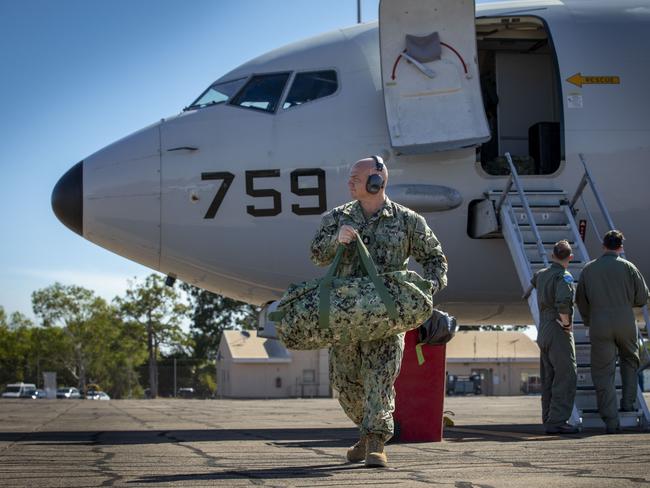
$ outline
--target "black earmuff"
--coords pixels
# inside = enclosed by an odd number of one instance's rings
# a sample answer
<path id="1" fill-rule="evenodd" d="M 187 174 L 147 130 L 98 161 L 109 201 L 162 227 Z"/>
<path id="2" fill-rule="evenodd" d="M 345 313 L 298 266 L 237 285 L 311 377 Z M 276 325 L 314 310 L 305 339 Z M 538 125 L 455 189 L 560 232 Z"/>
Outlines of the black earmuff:
<path id="1" fill-rule="evenodd" d="M 379 193 L 381 189 L 385 187 L 385 182 L 381 174 L 372 174 L 368 176 L 366 184 L 366 188 L 367 192 L 371 194 L 375 194 Z M 370 157 L 375 160 L 375 169 L 380 172 L 383 172 L 384 166 L 383 160 L 380 156 L 374 155 Z"/>

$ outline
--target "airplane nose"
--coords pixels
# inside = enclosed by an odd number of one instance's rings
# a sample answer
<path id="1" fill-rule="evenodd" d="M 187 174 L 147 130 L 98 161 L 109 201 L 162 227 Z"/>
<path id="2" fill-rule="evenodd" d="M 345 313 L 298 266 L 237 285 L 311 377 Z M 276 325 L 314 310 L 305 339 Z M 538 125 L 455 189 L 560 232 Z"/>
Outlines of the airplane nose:
<path id="1" fill-rule="evenodd" d="M 83 236 L 83 160 L 68 170 L 59 180 L 54 187 L 51 198 L 52 209 L 59 220 L 67 227 L 78 234 Z"/>

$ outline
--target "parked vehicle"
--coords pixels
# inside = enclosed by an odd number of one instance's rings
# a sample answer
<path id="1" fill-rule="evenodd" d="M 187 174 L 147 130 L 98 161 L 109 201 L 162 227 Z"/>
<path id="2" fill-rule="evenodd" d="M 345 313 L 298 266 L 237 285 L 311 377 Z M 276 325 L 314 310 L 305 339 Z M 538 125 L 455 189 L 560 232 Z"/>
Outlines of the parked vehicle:
<path id="1" fill-rule="evenodd" d="M 19 383 L 7 384 L 5 391 L 1 394 L 2 398 L 31 398 L 33 393 L 36 391 L 36 384 L 24 383 Z"/>
<path id="2" fill-rule="evenodd" d="M 65 387 L 57 389 L 57 399 L 80 399 L 81 397 L 80 393 L 78 389 L 73 387 Z"/>
<path id="3" fill-rule="evenodd" d="M 448 375 L 447 380 L 447 385 L 446 389 L 447 395 L 463 395 L 470 394 L 479 395 L 482 393 L 481 388 L 481 378 L 479 374 L 466 375 L 468 376 L 458 375 Z"/>
<path id="4" fill-rule="evenodd" d="M 88 391 L 90 392 L 86 395 L 86 399 L 91 400 L 110 400 L 110 396 L 106 393 L 102 391 L 91 391 L 93 392 Z"/>
<path id="5" fill-rule="evenodd" d="M 45 390 L 41 389 L 35 389 L 31 396 L 32 399 L 47 399 L 47 393 Z"/>
<path id="6" fill-rule="evenodd" d="M 81 394 L 82 398 L 89 399 L 93 399 L 93 398 L 98 392 L 102 391 L 100 386 L 98 384 L 94 383 L 88 383 L 85 387 L 84 393 Z"/>
<path id="7" fill-rule="evenodd" d="M 195 392 L 194 388 L 188 387 L 181 387 L 183 388 L 179 388 L 177 393 L 177 397 L 182 398 L 194 398 L 195 394 Z"/>

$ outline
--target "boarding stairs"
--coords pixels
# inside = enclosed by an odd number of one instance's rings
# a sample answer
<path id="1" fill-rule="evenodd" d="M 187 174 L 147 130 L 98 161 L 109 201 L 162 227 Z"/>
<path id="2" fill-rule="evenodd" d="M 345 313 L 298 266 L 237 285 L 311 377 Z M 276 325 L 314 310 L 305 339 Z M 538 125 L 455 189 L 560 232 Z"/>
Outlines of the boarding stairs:
<path id="1" fill-rule="evenodd" d="M 487 197 L 494 202 L 494 207 L 500 223 L 501 231 L 510 251 L 535 324 L 539 329 L 539 314 L 536 294 L 529 282 L 536 271 L 549 265 L 554 243 L 564 238 L 572 245 L 574 258 L 568 267 L 577 284 L 584 266 L 590 259 L 574 217 L 577 212 L 575 205 L 579 200 L 585 205 L 583 190 L 589 186 L 608 226 L 613 229 L 613 224 L 602 199 L 591 177 L 586 161 L 580 156 L 585 172 L 576 192 L 571 198 L 562 190 L 530 191 L 524 189 L 510 155 L 506 152 L 506 158 L 510 167 L 511 174 L 504 190 L 488 192 Z M 596 393 L 591 378 L 590 344 L 589 329 L 584 326 L 576 306 L 574 313 L 574 334 L 578 375 L 576 398 L 570 423 L 580 428 L 605 427 L 597 411 Z M 637 410 L 632 412 L 619 412 L 621 427 L 638 427 L 644 429 L 650 427 L 650 414 L 640 387 L 637 386 Z M 616 385 L 619 402 L 621 395 L 621 379 L 618 364 L 616 370 Z M 595 221 L 586 204 L 584 208 L 591 222 L 591 227 L 598 233 Z M 648 328 L 647 306 L 643 311 Z M 640 345 L 645 346 L 644 340 L 639 332 Z"/>

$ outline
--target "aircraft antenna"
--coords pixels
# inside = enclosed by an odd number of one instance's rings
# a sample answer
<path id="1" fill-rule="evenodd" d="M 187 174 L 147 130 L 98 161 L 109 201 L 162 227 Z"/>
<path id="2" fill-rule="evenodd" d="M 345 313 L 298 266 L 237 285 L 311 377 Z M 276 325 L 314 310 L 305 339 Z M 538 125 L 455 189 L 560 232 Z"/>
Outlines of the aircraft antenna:
<path id="1" fill-rule="evenodd" d="M 357 22 L 358 24 L 362 23 L 361 16 L 361 0 L 357 0 Z"/>

